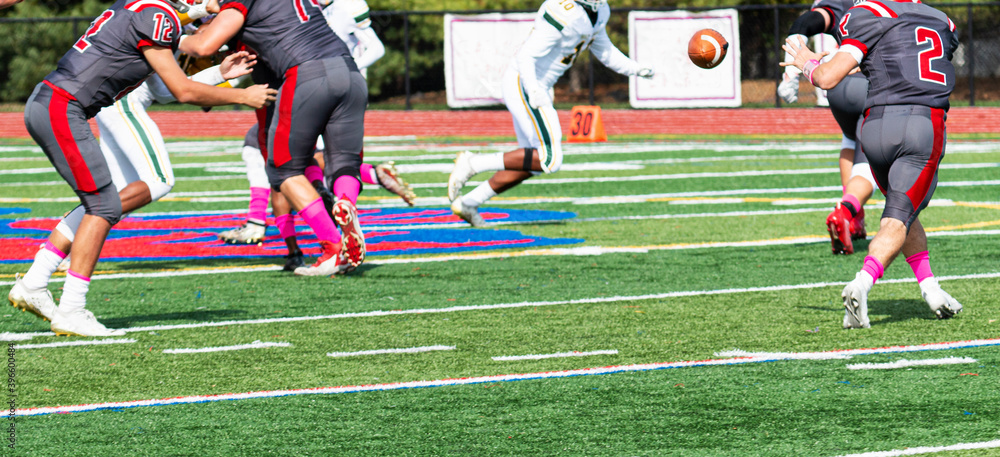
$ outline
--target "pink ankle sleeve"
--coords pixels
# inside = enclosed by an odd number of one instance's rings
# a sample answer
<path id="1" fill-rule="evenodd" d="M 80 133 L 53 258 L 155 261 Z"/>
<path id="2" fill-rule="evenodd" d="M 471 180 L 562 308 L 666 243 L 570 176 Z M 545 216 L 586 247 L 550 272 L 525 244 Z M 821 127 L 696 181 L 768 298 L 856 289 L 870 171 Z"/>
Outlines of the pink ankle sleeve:
<path id="1" fill-rule="evenodd" d="M 279 231 L 281 238 L 284 239 L 296 236 L 294 217 L 290 214 L 284 214 L 275 217 L 275 224 Z"/>
<path id="2" fill-rule="evenodd" d="M 858 198 L 853 195 L 844 193 L 842 201 L 848 202 L 854 207 L 856 211 L 859 211 L 863 208 Z"/>
<path id="3" fill-rule="evenodd" d="M 67 270 L 67 275 L 84 281 L 89 283 L 91 279 L 72 270 Z"/>
<path id="4" fill-rule="evenodd" d="M 305 206 L 299 213 L 302 218 L 312 229 L 319 240 L 334 242 L 339 242 L 340 236 L 334 224 L 331 214 L 326 212 L 325 207 L 321 198 L 318 198 L 311 203 Z"/>
<path id="5" fill-rule="evenodd" d="M 248 218 L 256 222 L 264 223 L 266 220 L 268 201 L 270 194 L 270 188 L 251 187 L 251 198 L 249 207 Z"/>
<path id="6" fill-rule="evenodd" d="M 870 255 L 865 258 L 863 267 L 862 271 L 864 271 L 871 275 L 875 280 L 877 280 L 882 277 L 884 272 L 884 268 L 882 264 L 878 259 Z"/>
<path id="7" fill-rule="evenodd" d="M 363 183 L 373 185 L 378 185 L 377 176 L 374 169 L 372 165 L 363 163 L 360 168 L 360 176 Z"/>
<path id="8" fill-rule="evenodd" d="M 52 244 L 51 242 L 47 241 L 44 246 L 44 250 L 45 249 L 57 255 L 60 259 L 64 259 L 68 255 L 67 254 L 63 252 Z"/>
<path id="9" fill-rule="evenodd" d="M 312 182 L 317 180 L 322 182 L 324 179 L 324 175 L 322 169 L 315 165 L 311 165 L 305 168 L 304 174 L 308 181 Z"/>
<path id="10" fill-rule="evenodd" d="M 909 264 L 915 275 L 918 283 L 929 277 L 933 277 L 929 262 L 929 251 L 924 251 L 906 258 L 907 263 Z"/>
<path id="11" fill-rule="evenodd" d="M 333 191 L 334 195 L 339 198 L 346 198 L 356 205 L 358 196 L 360 192 L 361 184 L 356 177 L 343 175 L 334 182 Z"/>

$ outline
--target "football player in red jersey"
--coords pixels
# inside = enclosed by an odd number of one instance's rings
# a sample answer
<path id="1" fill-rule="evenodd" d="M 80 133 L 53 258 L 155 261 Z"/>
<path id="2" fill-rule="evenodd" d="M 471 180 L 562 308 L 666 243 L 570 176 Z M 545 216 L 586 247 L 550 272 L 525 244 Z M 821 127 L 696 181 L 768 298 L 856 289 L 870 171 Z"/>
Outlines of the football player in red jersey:
<path id="1" fill-rule="evenodd" d="M 173 55 L 180 38 L 180 19 L 172 4 L 164 0 L 118 0 L 96 19 L 83 35 L 59 61 L 56 69 L 37 85 L 25 107 L 26 128 L 58 171 L 79 197 L 85 210 L 73 243 L 57 232 L 53 232 L 40 255 L 48 255 L 43 261 L 59 263 L 71 248 L 72 258 L 60 304 L 57 308 L 48 290 L 17 281 L 8 297 L 15 306 L 50 320 L 55 334 L 90 336 L 121 335 L 124 331 L 107 329 L 85 308 L 90 279 L 109 229 L 122 217 L 123 209 L 134 203 L 129 196 L 140 192 L 127 186 L 119 192 L 112 181 L 112 173 L 87 120 L 138 86 L 153 72 L 157 73 L 178 101 L 206 106 L 240 104 L 260 108 L 274 100 L 276 91 L 260 84 L 246 89 L 219 88 L 189 80 L 177 63 Z M 145 186 L 140 180 L 132 185 Z"/>
<path id="2" fill-rule="evenodd" d="M 322 256 L 313 266 L 296 269 L 324 275 L 334 274 L 345 261 L 356 267 L 364 261 L 365 243 L 357 215 L 356 204 L 361 185 L 360 172 L 365 110 L 367 105 L 367 86 L 345 43 L 328 27 L 318 2 L 302 0 L 220 0 L 217 17 L 200 32 L 181 43 L 181 49 L 188 54 L 207 55 L 235 37 L 254 50 L 270 74 L 256 70 L 253 75 L 255 81 L 267 81 L 280 88 L 275 108 L 258 111 L 261 139 L 262 153 L 268 157 L 266 170 L 271 187 L 280 191 L 315 233 L 323 250 Z M 325 140 L 325 179 L 338 200 L 333 207 L 333 220 L 324 207 L 322 199 L 305 175 L 305 169 L 312 163 L 315 143 L 321 133 Z M 334 219 L 341 230 L 340 243 L 336 242 Z"/>
<path id="3" fill-rule="evenodd" d="M 824 89 L 833 88 L 857 66 L 868 77 L 870 86 L 859 136 L 862 149 L 869 160 L 875 179 L 886 200 L 879 231 L 870 244 L 863 268 L 841 293 L 846 308 L 843 328 L 866 328 L 871 326 L 867 311 L 867 294 L 886 268 L 902 251 L 916 276 L 924 299 L 938 318 L 948 318 L 962 310 L 962 305 L 942 289 L 930 269 L 926 235 L 917 215 L 928 205 L 937 184 L 937 169 L 944 156 L 946 139 L 945 118 L 955 81 L 955 69 L 950 60 L 958 45 L 954 23 L 942 12 L 921 3 L 870 0 L 850 8 L 838 25 L 843 38 L 841 47 L 831 60 L 821 64 L 818 59 L 824 56 L 810 51 L 801 39 L 789 38 L 783 48 L 796 58 L 781 66 L 796 65 L 812 84 Z"/>

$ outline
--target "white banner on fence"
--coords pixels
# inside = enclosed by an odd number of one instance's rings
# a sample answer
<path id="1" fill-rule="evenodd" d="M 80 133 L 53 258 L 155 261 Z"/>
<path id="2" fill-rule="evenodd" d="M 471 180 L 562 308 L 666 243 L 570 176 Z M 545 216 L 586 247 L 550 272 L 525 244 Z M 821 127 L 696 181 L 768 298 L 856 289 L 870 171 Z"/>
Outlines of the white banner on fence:
<path id="1" fill-rule="evenodd" d="M 447 102 L 450 107 L 471 107 L 503 104 L 501 85 L 503 73 L 516 52 L 529 34 L 533 24 L 535 13 L 493 13 L 478 15 L 444 15 L 444 56 Z"/>
<path id="2" fill-rule="evenodd" d="M 630 78 L 630 105 L 637 108 L 710 107 L 736 107 L 741 105 L 740 49 L 737 12 L 734 8 L 700 12 L 677 11 L 671 12 L 648 12 L 634 11 L 628 14 L 630 56 L 642 64 L 652 65 L 657 71 L 651 80 L 634 77 Z M 707 28 L 713 29 L 722 34 L 730 44 L 725 58 L 719 66 L 708 70 L 695 66 L 687 56 L 688 42 L 695 32 Z"/>

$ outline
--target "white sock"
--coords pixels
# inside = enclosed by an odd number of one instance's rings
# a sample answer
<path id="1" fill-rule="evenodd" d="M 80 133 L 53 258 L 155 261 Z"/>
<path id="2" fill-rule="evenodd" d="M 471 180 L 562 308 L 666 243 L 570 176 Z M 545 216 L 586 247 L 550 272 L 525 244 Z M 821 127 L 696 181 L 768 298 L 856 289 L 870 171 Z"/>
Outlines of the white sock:
<path id="1" fill-rule="evenodd" d="M 47 287 L 52 274 L 56 271 L 59 265 L 65 256 L 55 252 L 50 248 L 48 242 L 44 248 L 40 249 L 36 255 L 33 263 L 22 279 L 22 284 L 27 288 L 33 290 L 43 289 Z"/>
<path id="2" fill-rule="evenodd" d="M 86 303 L 86 296 L 89 289 L 90 279 L 74 273 L 71 270 L 67 275 L 59 305 L 60 312 L 70 312 L 85 308 Z"/>
<path id="3" fill-rule="evenodd" d="M 466 195 L 462 197 L 463 204 L 466 206 L 477 207 L 484 203 L 498 194 L 493 190 L 488 181 L 482 183 Z"/>
<path id="4" fill-rule="evenodd" d="M 505 169 L 504 162 L 504 152 L 499 152 L 497 153 L 475 154 L 471 157 L 469 162 L 472 168 L 477 174 L 485 171 L 499 171 Z"/>

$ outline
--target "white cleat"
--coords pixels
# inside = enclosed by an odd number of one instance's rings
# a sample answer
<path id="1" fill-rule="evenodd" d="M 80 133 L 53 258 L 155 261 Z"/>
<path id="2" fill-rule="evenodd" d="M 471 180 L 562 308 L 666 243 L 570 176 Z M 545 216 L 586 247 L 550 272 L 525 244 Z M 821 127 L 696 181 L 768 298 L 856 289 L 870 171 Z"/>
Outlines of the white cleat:
<path id="1" fill-rule="evenodd" d="M 15 275 L 15 283 L 8 295 L 8 299 L 14 307 L 34 314 L 46 321 L 51 321 L 57 307 L 51 293 L 47 288 L 35 290 L 26 288 L 23 284 L 22 278 L 19 273 Z"/>
<path id="2" fill-rule="evenodd" d="M 480 214 L 477 206 L 469 206 L 465 205 L 462 198 L 457 198 L 452 203 L 451 208 L 454 214 L 467 222 L 474 227 L 485 227 L 489 225 Z"/>
<path id="3" fill-rule="evenodd" d="M 265 237 L 266 226 L 256 222 L 251 221 L 247 221 L 247 223 L 236 229 L 229 230 L 218 234 L 219 239 L 228 244 L 257 244 L 263 241 Z"/>
<path id="4" fill-rule="evenodd" d="M 294 270 L 294 274 L 298 276 L 331 276 L 337 274 L 344 274 L 353 270 L 354 268 L 348 261 L 339 244 L 321 240 L 319 243 L 322 249 L 322 255 L 313 265 L 299 267 Z"/>
<path id="5" fill-rule="evenodd" d="M 477 173 L 472 167 L 470 160 L 474 154 L 468 151 L 463 151 L 458 154 L 455 160 L 455 165 L 449 177 L 448 186 L 448 197 L 450 201 L 455 201 L 459 197 L 461 190 L 469 179 Z"/>
<path id="6" fill-rule="evenodd" d="M 962 311 L 962 305 L 955 299 L 942 289 L 935 277 L 930 277 L 920 283 L 921 293 L 922 297 L 928 304 L 931 309 L 939 319 L 947 319 Z"/>
<path id="7" fill-rule="evenodd" d="M 843 290 L 842 297 L 844 301 L 845 311 L 845 315 L 843 325 L 844 329 L 859 328 L 870 328 L 870 322 L 868 316 L 867 295 L 871 287 L 872 282 L 869 275 L 860 271 L 854 280 L 847 284 Z"/>
<path id="8" fill-rule="evenodd" d="M 96 320 L 95 316 L 89 310 L 83 309 L 67 312 L 63 312 L 57 308 L 52 320 L 51 329 L 56 335 L 69 336 L 122 336 L 127 333 L 121 329 L 109 329 Z"/>
<path id="9" fill-rule="evenodd" d="M 361 229 L 356 208 L 351 201 L 341 197 L 334 205 L 332 214 L 334 220 L 340 228 L 342 233 L 341 246 L 341 251 L 346 257 L 347 262 L 352 266 L 356 268 L 363 263 L 366 253 L 366 247 L 364 235 Z"/>
<path id="10" fill-rule="evenodd" d="M 398 171 L 394 166 L 394 161 L 389 161 L 378 164 L 374 167 L 378 181 L 383 188 L 399 196 L 410 206 L 414 206 L 414 202 L 416 195 L 408 183 L 400 177 Z"/>

